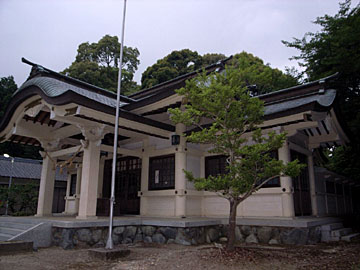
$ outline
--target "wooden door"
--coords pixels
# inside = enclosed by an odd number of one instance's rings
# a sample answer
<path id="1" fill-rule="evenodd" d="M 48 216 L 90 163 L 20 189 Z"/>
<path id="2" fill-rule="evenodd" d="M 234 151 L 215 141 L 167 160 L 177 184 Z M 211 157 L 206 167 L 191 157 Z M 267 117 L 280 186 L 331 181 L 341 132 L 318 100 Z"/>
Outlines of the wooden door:
<path id="1" fill-rule="evenodd" d="M 298 177 L 293 178 L 294 198 L 294 202 L 295 216 L 301 216 L 312 215 L 310 188 L 308 169 L 306 166 L 301 172 Z M 304 155 L 295 151 L 291 151 L 291 160 L 299 159 L 300 163 L 307 164 L 307 159 L 306 155 Z"/>
<path id="2" fill-rule="evenodd" d="M 139 214 L 140 210 L 140 199 L 138 196 L 138 191 L 140 191 L 141 177 L 141 159 L 134 157 L 127 157 L 125 158 L 121 158 L 117 160 L 115 188 L 115 196 L 114 215 L 117 216 L 127 214 Z M 111 178 L 112 160 L 108 160 L 105 162 L 104 173 L 103 194 L 103 198 L 98 199 L 97 211 L 97 215 L 109 216 L 109 200 L 111 192 Z"/>

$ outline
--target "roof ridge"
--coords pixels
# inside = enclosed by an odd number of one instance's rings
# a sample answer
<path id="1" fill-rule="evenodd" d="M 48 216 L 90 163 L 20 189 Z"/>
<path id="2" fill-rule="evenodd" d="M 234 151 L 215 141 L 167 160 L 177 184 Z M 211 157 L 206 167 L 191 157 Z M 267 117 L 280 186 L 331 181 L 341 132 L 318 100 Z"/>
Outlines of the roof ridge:
<path id="1" fill-rule="evenodd" d="M 128 96 L 130 97 L 150 91 L 159 87 L 161 87 L 167 84 L 170 84 L 184 78 L 185 77 L 190 76 L 199 72 L 203 70 L 204 69 L 206 70 L 219 65 L 224 65 L 224 63 L 232 59 L 233 57 L 233 55 L 218 61 L 216 63 L 212 64 L 200 69 L 184 74 L 178 76 L 174 78 L 161 83 L 155 85 L 149 88 L 144 89 L 134 93 Z"/>
<path id="2" fill-rule="evenodd" d="M 89 91 L 96 92 L 93 90 L 100 91 L 106 96 L 116 99 L 117 94 L 113 92 L 108 90 L 91 84 L 83 81 L 60 73 L 44 67 L 44 66 L 34 63 L 22 57 L 22 62 L 32 66 L 37 70 L 31 71 L 30 75 L 27 80 L 33 78 L 36 74 L 47 73 L 54 76 L 62 78 L 74 83 L 90 88 Z M 122 95 L 121 96 L 122 101 L 129 102 L 135 102 L 135 100 L 126 96 Z"/>

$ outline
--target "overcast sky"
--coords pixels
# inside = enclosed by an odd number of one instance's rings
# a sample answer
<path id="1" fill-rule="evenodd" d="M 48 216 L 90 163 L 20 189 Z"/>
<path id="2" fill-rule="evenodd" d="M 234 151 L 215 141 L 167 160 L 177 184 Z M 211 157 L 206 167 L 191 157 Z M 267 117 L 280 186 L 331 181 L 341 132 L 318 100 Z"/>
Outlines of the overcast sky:
<path id="1" fill-rule="evenodd" d="M 337 0 L 145 0 L 127 0 L 125 45 L 138 48 L 140 52 L 140 66 L 134 77 L 139 83 L 142 71 L 174 50 L 188 48 L 201 54 L 210 53 L 222 53 L 228 56 L 243 51 L 249 52 L 261 58 L 272 66 L 284 70 L 285 66 L 294 66 L 296 62 L 288 60 L 298 51 L 284 47 L 280 40 L 290 40 L 294 37 L 301 38 L 306 32 L 319 30 L 317 26 L 311 23 L 317 17 L 325 14 L 334 15 L 339 7 Z M 13 75 L 18 85 L 25 82 L 31 67 L 21 62 L 21 56 L 56 71 L 62 71 L 74 61 L 78 45 L 83 42 L 96 42 L 106 34 L 121 36 L 123 0 L 0 0 L 0 77 Z M 360 0 L 353 0 L 354 7 Z"/>

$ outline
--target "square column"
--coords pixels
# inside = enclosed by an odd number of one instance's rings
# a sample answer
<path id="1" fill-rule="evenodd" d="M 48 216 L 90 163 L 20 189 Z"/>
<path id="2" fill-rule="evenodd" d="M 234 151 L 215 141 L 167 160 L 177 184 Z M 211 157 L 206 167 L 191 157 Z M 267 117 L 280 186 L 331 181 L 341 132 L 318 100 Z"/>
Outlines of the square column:
<path id="1" fill-rule="evenodd" d="M 281 175 L 280 180 L 282 191 L 282 198 L 283 216 L 286 217 L 294 217 L 295 215 L 294 205 L 293 194 L 293 187 L 292 178 L 288 176 L 282 176 Z M 284 164 L 291 162 L 289 145 L 288 141 L 285 141 L 283 146 L 282 147 L 278 149 L 278 152 L 279 160 L 282 160 Z"/>
<path id="2" fill-rule="evenodd" d="M 100 167 L 100 150 L 101 140 L 105 134 L 104 131 L 104 126 L 99 127 L 90 127 L 92 128 L 81 127 L 82 132 L 86 140 L 87 141 L 81 141 L 84 147 L 82 169 L 81 185 L 79 206 L 78 219 L 85 219 L 96 218 L 96 211 L 98 192 L 99 171 Z"/>
<path id="3" fill-rule="evenodd" d="M 318 216 L 318 209 L 316 195 L 315 177 L 314 166 L 314 162 L 313 157 L 314 156 L 310 155 L 308 157 L 308 169 L 309 175 L 310 191 L 312 210 L 312 215 L 314 216 Z"/>
<path id="4" fill-rule="evenodd" d="M 103 196 L 102 191 L 103 193 L 103 187 L 104 171 L 105 162 L 105 158 L 104 156 L 100 158 L 99 174 L 98 181 L 98 198 L 102 198 Z"/>
<path id="5" fill-rule="evenodd" d="M 79 205 L 80 195 L 81 185 L 82 171 L 82 167 L 81 165 L 77 165 L 77 173 L 76 186 L 75 203 L 75 212 L 78 213 L 79 211 Z"/>
<path id="6" fill-rule="evenodd" d="M 149 143 L 148 139 L 144 139 L 143 142 L 143 152 L 142 159 L 141 176 L 141 180 L 140 195 L 144 192 L 148 191 L 149 171 Z M 140 215 L 146 215 L 148 214 L 147 203 L 148 198 L 144 196 L 140 196 Z"/>
<path id="7" fill-rule="evenodd" d="M 187 130 L 184 124 L 178 123 L 180 124 L 176 124 L 176 134 L 181 136 L 180 139 L 180 144 L 177 148 L 175 155 L 175 189 L 177 193 L 175 200 L 175 216 L 180 217 L 186 217 L 186 184 L 187 178 L 186 180 L 185 174 L 183 170 L 186 170 L 186 157 L 187 159 L 186 150 L 186 143 L 185 138 L 182 134 Z"/>
<path id="8" fill-rule="evenodd" d="M 67 181 L 66 193 L 65 200 L 65 209 L 63 213 L 65 214 L 69 213 L 69 211 L 70 205 L 69 207 L 70 201 L 70 193 L 71 177 L 71 173 L 68 172 Z"/>
<path id="9" fill-rule="evenodd" d="M 53 195 L 54 191 L 55 175 L 55 170 L 54 165 L 49 156 L 43 153 L 44 157 L 43 156 L 43 161 L 41 175 L 39 192 L 38 199 L 38 203 L 37 212 L 36 216 L 40 217 L 45 216 L 51 216 L 52 214 Z"/>

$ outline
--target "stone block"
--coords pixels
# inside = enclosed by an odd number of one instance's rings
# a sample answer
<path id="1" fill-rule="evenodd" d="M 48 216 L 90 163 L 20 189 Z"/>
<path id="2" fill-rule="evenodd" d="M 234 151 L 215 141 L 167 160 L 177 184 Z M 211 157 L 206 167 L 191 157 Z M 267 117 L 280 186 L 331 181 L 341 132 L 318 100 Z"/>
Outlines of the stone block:
<path id="1" fill-rule="evenodd" d="M 144 239 L 144 243 L 152 243 L 153 241 L 152 242 L 152 237 L 148 236 L 145 236 Z"/>
<path id="2" fill-rule="evenodd" d="M 259 242 L 257 238 L 254 234 L 250 234 L 250 235 L 246 237 L 245 242 L 248 243 L 257 243 Z"/>
<path id="3" fill-rule="evenodd" d="M 152 237 L 152 241 L 155 243 L 163 244 L 166 243 L 166 239 L 162 234 L 158 233 L 154 234 Z"/>
<path id="4" fill-rule="evenodd" d="M 135 237 L 133 242 L 136 243 L 144 241 L 143 240 L 143 234 L 138 232 L 135 236 Z"/>
<path id="5" fill-rule="evenodd" d="M 257 231 L 257 237 L 259 242 L 261 243 L 265 243 L 267 244 L 271 238 L 272 234 L 272 228 L 270 227 L 259 227 Z"/>
<path id="6" fill-rule="evenodd" d="M 217 229 L 213 228 L 209 228 L 207 231 L 206 237 L 206 241 L 209 243 L 211 243 L 217 241 L 219 238 L 219 231 Z"/>
<path id="7" fill-rule="evenodd" d="M 102 230 L 100 229 L 96 229 L 92 231 L 92 237 L 91 239 L 94 244 L 98 243 L 101 239 L 102 234 Z"/>
<path id="8" fill-rule="evenodd" d="M 174 239 L 176 238 L 177 230 L 176 228 L 167 227 L 163 227 L 158 230 L 163 234 L 166 239 Z"/>
<path id="9" fill-rule="evenodd" d="M 238 225 L 236 228 L 235 226 L 235 241 L 240 243 L 244 242 L 244 238 Z"/>
<path id="10" fill-rule="evenodd" d="M 129 238 L 133 240 L 135 237 L 137 231 L 137 227 L 133 226 L 130 226 L 126 227 L 123 233 L 123 238 L 126 239 L 124 238 Z"/>
<path id="11" fill-rule="evenodd" d="M 153 236 L 154 232 L 155 234 L 156 228 L 157 227 L 151 226 L 144 226 L 143 228 L 142 226 L 142 231 L 145 236 Z"/>
<path id="12" fill-rule="evenodd" d="M 121 227 L 115 227 L 113 230 L 114 234 L 118 235 L 122 234 L 125 230 L 125 227 L 119 226 Z"/>
<path id="13" fill-rule="evenodd" d="M 61 239 L 60 246 L 64 249 L 70 249 L 74 248 L 73 237 L 74 239 L 74 233 L 75 233 L 73 229 L 63 229 L 62 232 L 61 236 L 62 240 Z"/>
<path id="14" fill-rule="evenodd" d="M 76 235 L 77 233 L 77 238 L 78 240 L 86 243 L 90 243 L 92 237 L 92 233 L 91 233 L 90 229 L 84 229 L 86 228 L 77 230 Z"/>

